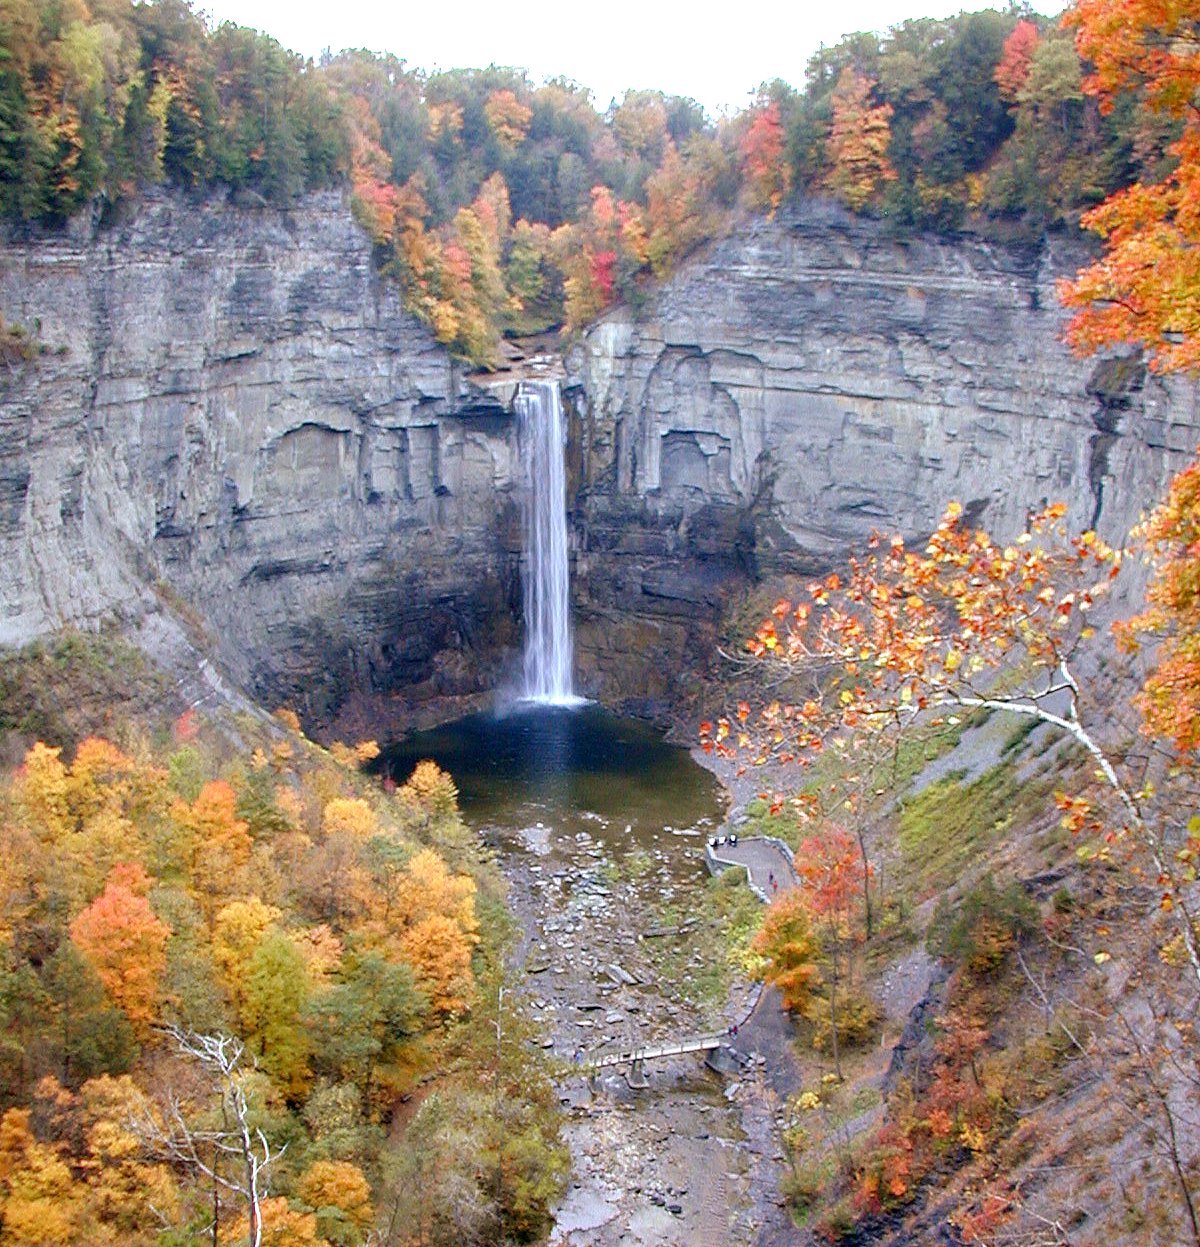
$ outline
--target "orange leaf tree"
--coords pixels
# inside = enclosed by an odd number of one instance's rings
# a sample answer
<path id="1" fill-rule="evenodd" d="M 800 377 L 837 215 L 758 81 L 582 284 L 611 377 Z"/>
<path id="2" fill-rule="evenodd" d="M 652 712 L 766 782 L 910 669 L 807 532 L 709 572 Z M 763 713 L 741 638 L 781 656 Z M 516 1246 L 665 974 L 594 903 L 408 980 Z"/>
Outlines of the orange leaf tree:
<path id="1" fill-rule="evenodd" d="M 1151 365 L 1161 371 L 1200 368 L 1200 110 L 1200 47 L 1195 6 L 1180 0 L 1079 0 L 1064 18 L 1064 24 L 1075 29 L 1077 50 L 1094 69 L 1084 82 L 1084 90 L 1098 98 L 1101 111 L 1110 114 L 1122 93 L 1133 92 L 1145 108 L 1174 122 L 1174 137 L 1164 151 L 1172 169 L 1156 183 L 1137 183 L 1113 195 L 1083 216 L 1081 223 L 1105 241 L 1105 255 L 1070 281 L 1060 282 L 1060 296 L 1067 305 L 1080 309 L 1067 328 L 1072 346 L 1084 353 L 1106 346 L 1137 344 L 1149 351 Z"/>
<path id="2" fill-rule="evenodd" d="M 152 882 L 140 866 L 124 864 L 114 868 L 102 893 L 72 921 L 70 930 L 72 941 L 92 966 L 115 1004 L 123 1010 L 138 1033 L 146 1034 L 157 1013 L 159 985 L 166 963 L 166 947 L 170 929 L 155 915 L 145 894 Z"/>
<path id="3" fill-rule="evenodd" d="M 1133 649 L 1139 644 L 1139 638 L 1163 637 L 1161 656 L 1146 683 L 1141 702 L 1148 733 L 1169 740 L 1181 755 L 1195 754 L 1200 748 L 1200 462 L 1193 463 L 1171 482 L 1167 495 L 1141 528 L 1141 535 L 1156 562 L 1155 576 L 1147 592 L 1147 610 L 1119 629 L 1120 637 Z"/>
<path id="4" fill-rule="evenodd" d="M 778 103 L 771 102 L 755 111 L 741 141 L 740 152 L 747 196 L 752 206 L 773 216 L 791 187 L 791 169 L 786 157 L 786 139 Z"/>
<path id="5" fill-rule="evenodd" d="M 820 835 L 805 837 L 797 847 L 794 862 L 805 903 L 820 925 L 829 970 L 827 981 L 831 1048 L 837 1077 L 842 1077 L 838 1032 L 839 985 L 849 973 L 851 963 L 849 951 L 853 930 L 853 906 L 868 884 L 871 865 L 860 854 L 853 837 L 841 827 L 830 825 Z"/>
<path id="6" fill-rule="evenodd" d="M 1016 100 L 1029 75 L 1035 51 L 1040 37 L 1036 24 L 1027 19 L 1021 19 L 1004 42 L 1002 55 L 993 76 L 1003 99 L 1010 102 Z"/>
<path id="7" fill-rule="evenodd" d="M 1120 840 L 1145 854 L 1163 897 L 1162 908 L 1177 919 L 1181 946 L 1194 979 L 1200 984 L 1200 956 L 1187 887 L 1195 870 L 1178 856 L 1181 837 L 1193 848 L 1194 828 L 1181 834 L 1177 812 L 1165 801 L 1156 802 L 1112 755 L 1084 714 L 1086 699 L 1076 671 L 1079 646 L 1093 635 L 1087 614 L 1119 569 L 1119 556 L 1091 532 L 1070 537 L 1060 525 L 1065 509 L 1060 503 L 1030 517 L 1027 532 L 1007 546 L 964 522 L 961 505 L 952 504 L 922 550 L 910 550 L 901 537 L 873 538 L 867 555 L 850 560 L 847 576 L 832 575 L 809 586 L 807 602 L 781 602 L 747 645 L 754 656 L 806 681 L 806 697 L 768 702 L 753 721 L 748 706 L 739 707 L 740 729 L 725 719 L 701 726 L 704 747 L 731 756 L 744 752 L 761 764 L 769 759 L 805 761 L 826 744 L 901 731 L 914 722 L 959 708 L 1001 711 L 1047 725 L 1083 749 L 1113 801 L 1108 821 L 1098 819 L 1087 797 L 1059 796 L 1068 829 L 1100 833 L 1103 853 Z M 799 801 L 800 816 L 809 818 L 812 809 Z"/>
<path id="8" fill-rule="evenodd" d="M 854 211 L 861 210 L 876 194 L 882 183 L 895 180 L 897 175 L 888 158 L 891 135 L 890 120 L 894 112 L 890 104 L 871 106 L 872 81 L 848 65 L 842 72 L 832 97 L 833 120 L 827 146 L 832 165 L 826 184 Z"/>
<path id="9" fill-rule="evenodd" d="M 793 889 L 775 898 L 767 910 L 762 925 L 753 942 L 753 950 L 768 961 L 764 977 L 780 990 L 785 1008 L 794 1011 L 803 1010 L 822 979 L 817 964 L 820 953 L 818 942 L 812 931 L 808 907 L 805 899 L 798 890 Z"/>

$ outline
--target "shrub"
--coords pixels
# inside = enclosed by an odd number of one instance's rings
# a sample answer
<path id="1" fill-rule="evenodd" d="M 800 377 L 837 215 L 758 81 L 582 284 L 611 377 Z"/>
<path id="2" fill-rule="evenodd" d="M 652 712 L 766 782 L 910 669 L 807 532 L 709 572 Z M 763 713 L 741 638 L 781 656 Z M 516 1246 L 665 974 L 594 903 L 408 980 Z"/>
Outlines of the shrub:
<path id="1" fill-rule="evenodd" d="M 857 987 L 843 987 L 838 990 L 836 998 L 838 1048 L 862 1046 L 874 1038 L 882 1015 L 877 1003 L 864 989 Z M 824 1051 L 831 1046 L 832 1030 L 830 997 L 827 988 L 813 996 L 803 1011 L 804 1015 L 813 1026 L 812 1045 L 818 1051 Z"/>
<path id="2" fill-rule="evenodd" d="M 999 970 L 1020 938 L 1036 929 L 1038 910 L 1017 882 L 1011 883 L 1001 892 L 988 876 L 970 891 L 954 909 L 946 902 L 940 903 L 929 933 L 929 949 L 937 956 L 963 966 L 975 975 L 988 976 Z"/>

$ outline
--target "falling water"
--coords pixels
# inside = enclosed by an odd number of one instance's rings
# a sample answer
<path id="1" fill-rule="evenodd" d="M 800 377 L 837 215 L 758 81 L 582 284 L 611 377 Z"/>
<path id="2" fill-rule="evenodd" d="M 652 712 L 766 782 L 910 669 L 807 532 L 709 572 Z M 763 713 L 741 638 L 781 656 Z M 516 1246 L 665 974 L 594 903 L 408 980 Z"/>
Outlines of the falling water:
<path id="1" fill-rule="evenodd" d="M 557 381 L 522 381 L 515 402 L 525 479 L 524 508 L 526 558 L 523 579 L 526 636 L 524 656 L 524 698 L 538 703 L 554 705 L 576 704 L 572 683 L 573 658 L 569 594 L 569 571 L 564 454 L 565 430 L 560 390 Z"/>

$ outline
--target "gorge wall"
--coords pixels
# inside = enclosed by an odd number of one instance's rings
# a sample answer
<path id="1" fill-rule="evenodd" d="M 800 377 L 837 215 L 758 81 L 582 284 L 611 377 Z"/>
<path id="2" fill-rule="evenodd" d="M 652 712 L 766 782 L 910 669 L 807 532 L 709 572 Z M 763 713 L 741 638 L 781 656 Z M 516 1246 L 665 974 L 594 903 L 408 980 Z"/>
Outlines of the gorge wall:
<path id="1" fill-rule="evenodd" d="M 636 316 L 622 309 L 605 316 L 568 355 L 569 392 L 578 409 L 577 638 L 582 666 L 605 693 L 680 700 L 682 672 L 703 672 L 712 662 L 722 604 L 754 580 L 778 573 L 810 574 L 839 564 L 877 528 L 913 537 L 929 532 L 951 498 L 997 533 L 1020 533 L 1029 508 L 1059 499 L 1070 504 L 1070 522 L 1119 541 L 1200 443 L 1200 409 L 1195 386 L 1152 377 L 1136 358 L 1103 362 L 1074 359 L 1060 340 L 1065 317 L 1055 295 L 1055 278 L 1074 272 L 1086 257 L 1076 245 L 1015 249 L 970 240 L 898 239 L 878 224 L 853 218 L 828 204 L 810 204 L 770 222 L 757 220 L 693 258 Z"/>
<path id="2" fill-rule="evenodd" d="M 167 606 L 199 624 L 226 669 L 270 704 L 287 700 L 319 723 L 356 692 L 403 694 L 405 705 L 494 687 L 519 641 L 519 534 L 508 388 L 474 384 L 401 306 L 339 196 L 327 194 L 286 213 L 259 206 L 156 198 L 112 225 L 78 221 L 64 234 L 5 237 L 0 248 L 0 315 L 29 329 L 39 354 L 0 366 L 0 644 L 17 645 L 64 623 L 88 627 Z M 1062 345 L 1053 281 L 1082 259 L 1062 246 L 1020 252 L 970 241 L 896 240 L 882 227 L 815 204 L 709 245 L 635 313 L 616 309 L 567 353 L 576 634 L 582 687 L 608 701 L 650 713 L 682 704 L 711 667 L 723 611 L 762 576 L 817 571 L 839 561 L 875 527 L 919 536 L 954 496 L 998 531 L 1019 531 L 1028 507 L 1062 497 L 1074 523 L 1120 537 L 1200 442 L 1196 389 L 1150 377 L 1137 361 L 1074 361 Z"/>
<path id="3" fill-rule="evenodd" d="M 508 506 L 512 473 L 509 413 L 495 397 L 463 380 L 458 367 L 375 274 L 370 247 L 339 195 L 325 195 L 287 214 L 261 207 L 156 199 L 125 220 L 101 229 L 80 221 L 65 235 L 7 238 L 0 250 L 0 314 L 30 330 L 40 354 L 0 374 L 0 642 L 16 645 L 63 623 L 89 627 L 110 616 L 129 618 L 153 606 L 155 593 L 200 621 L 230 673 L 273 705 L 284 699 L 319 721 L 352 689 L 404 689 L 409 697 L 438 696 L 492 686 L 504 649 L 515 640 L 516 553 Z"/>

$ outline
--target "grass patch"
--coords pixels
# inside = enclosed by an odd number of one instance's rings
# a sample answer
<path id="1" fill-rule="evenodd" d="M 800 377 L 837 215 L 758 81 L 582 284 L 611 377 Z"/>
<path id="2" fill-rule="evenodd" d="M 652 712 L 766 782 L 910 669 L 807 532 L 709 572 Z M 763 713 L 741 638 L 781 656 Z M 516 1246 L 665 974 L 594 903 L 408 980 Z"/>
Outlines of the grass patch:
<path id="1" fill-rule="evenodd" d="M 951 886 L 1014 825 L 1020 826 L 1046 808 L 1054 783 L 1047 777 L 1020 778 L 1013 761 L 1003 761 L 971 782 L 964 782 L 964 772 L 956 772 L 932 783 L 900 805 L 898 840 L 901 856 L 900 871 L 910 891 L 921 898 Z"/>
<path id="2" fill-rule="evenodd" d="M 968 728 L 975 725 L 973 715 L 953 724 L 945 721 L 935 726 L 907 730 L 895 740 L 892 748 L 883 748 L 873 766 L 867 788 L 877 794 L 876 799 L 885 803 L 899 800 L 902 795 L 931 763 L 953 751 Z M 835 749 L 827 749 L 817 757 L 813 765 L 804 772 L 806 782 L 800 794 L 820 798 L 830 791 L 841 787 L 850 769 L 862 764 Z M 794 847 L 798 844 L 801 833 L 794 817 L 790 820 L 794 829 L 791 834 L 765 832 L 759 834 L 778 834 Z M 787 819 L 782 813 L 776 818 Z"/>
<path id="3" fill-rule="evenodd" d="M 29 362 L 40 353 L 39 348 L 29 331 L 22 325 L 4 322 L 0 317 L 0 362 L 11 367 L 24 362 Z"/>
<path id="4" fill-rule="evenodd" d="M 751 957 L 749 946 L 760 926 L 765 907 L 749 889 L 743 869 L 730 869 L 709 880 L 697 903 L 686 908 L 678 904 L 661 909 L 654 925 L 675 926 L 689 919 L 700 919 L 695 925 L 679 935 L 653 941 L 656 968 L 663 982 L 673 983 L 679 993 L 698 1008 L 707 1022 L 717 1022 L 736 973 L 747 973 Z"/>
<path id="5" fill-rule="evenodd" d="M 1022 751 L 1025 743 L 1032 734 L 1041 725 L 1040 721 L 1030 716 L 1024 716 L 1014 727 L 1006 739 L 1002 751 L 1002 757 L 1008 758 L 1018 754 Z"/>
<path id="6" fill-rule="evenodd" d="M 783 841 L 794 849 L 798 846 L 801 836 L 801 829 L 795 813 L 787 806 L 777 814 L 771 814 L 770 802 L 761 798 L 756 798 L 748 804 L 745 810 L 745 823 L 738 828 L 739 835 L 773 837 Z"/>

